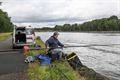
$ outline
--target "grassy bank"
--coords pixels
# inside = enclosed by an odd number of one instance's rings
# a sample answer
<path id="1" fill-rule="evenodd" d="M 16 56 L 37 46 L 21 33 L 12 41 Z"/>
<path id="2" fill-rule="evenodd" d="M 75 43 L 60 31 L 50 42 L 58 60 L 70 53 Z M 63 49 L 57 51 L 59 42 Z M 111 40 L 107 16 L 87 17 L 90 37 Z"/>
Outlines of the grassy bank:
<path id="1" fill-rule="evenodd" d="M 40 62 L 36 61 L 33 63 L 29 63 L 28 74 L 29 80 L 88 80 L 87 78 L 80 76 L 78 72 L 74 70 L 73 69 L 68 63 L 67 61 L 62 62 L 58 61 L 54 62 L 50 65 L 44 65 L 44 66 L 39 64 L 39 63 Z M 38 53 L 43 54 L 45 53 L 45 50 L 37 51 L 38 50 L 34 51 L 30 51 L 29 53 L 33 53 L 34 54 Z M 43 40 L 38 40 L 36 41 L 38 45 L 39 43 L 41 47 L 45 47 L 43 42 L 41 41 Z"/>
<path id="2" fill-rule="evenodd" d="M 110 80 L 104 76 L 100 74 L 95 72 L 94 70 L 89 68 L 85 66 L 77 68 L 76 70 L 72 68 L 67 61 L 62 62 L 58 61 L 54 62 L 50 65 L 40 65 L 38 61 L 33 62 L 35 63 L 29 63 L 29 66 L 27 71 L 28 73 L 28 77 L 29 79 L 27 80 Z M 37 53 L 42 54 L 43 54 L 47 51 L 43 50 L 33 50 L 35 51 L 30 51 L 29 54 L 33 53 L 31 54 L 33 55 Z M 37 44 L 38 44 L 42 47 L 46 47 L 45 46 L 42 40 L 36 40 Z"/>
<path id="3" fill-rule="evenodd" d="M 11 33 L 0 33 L 0 41 L 2 41 L 10 37 Z"/>

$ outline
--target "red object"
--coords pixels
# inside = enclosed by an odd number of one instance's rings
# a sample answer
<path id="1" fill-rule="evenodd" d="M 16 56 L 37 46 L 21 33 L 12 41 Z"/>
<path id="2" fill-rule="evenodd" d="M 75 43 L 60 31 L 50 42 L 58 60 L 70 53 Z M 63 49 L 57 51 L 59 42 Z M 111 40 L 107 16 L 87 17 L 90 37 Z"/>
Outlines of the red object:
<path id="1" fill-rule="evenodd" d="M 24 53 L 25 56 L 29 50 L 29 46 L 25 45 L 24 45 L 23 49 Z"/>

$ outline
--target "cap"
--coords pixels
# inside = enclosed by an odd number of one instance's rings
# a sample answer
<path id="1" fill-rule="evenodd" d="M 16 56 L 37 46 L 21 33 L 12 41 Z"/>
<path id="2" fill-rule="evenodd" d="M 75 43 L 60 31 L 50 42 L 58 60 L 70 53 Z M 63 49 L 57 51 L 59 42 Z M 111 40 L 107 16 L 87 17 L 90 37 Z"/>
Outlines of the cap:
<path id="1" fill-rule="evenodd" d="M 53 35 L 56 36 L 54 35 L 59 35 L 59 33 L 58 32 L 54 32 Z"/>

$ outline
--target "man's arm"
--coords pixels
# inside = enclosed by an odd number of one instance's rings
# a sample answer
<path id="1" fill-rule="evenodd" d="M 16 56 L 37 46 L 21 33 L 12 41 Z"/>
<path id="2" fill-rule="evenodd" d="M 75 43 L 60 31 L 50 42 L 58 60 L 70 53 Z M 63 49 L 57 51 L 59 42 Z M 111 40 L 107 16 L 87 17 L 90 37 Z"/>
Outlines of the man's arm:
<path id="1" fill-rule="evenodd" d="M 58 45 L 62 47 L 64 47 L 64 46 L 58 39 Z"/>

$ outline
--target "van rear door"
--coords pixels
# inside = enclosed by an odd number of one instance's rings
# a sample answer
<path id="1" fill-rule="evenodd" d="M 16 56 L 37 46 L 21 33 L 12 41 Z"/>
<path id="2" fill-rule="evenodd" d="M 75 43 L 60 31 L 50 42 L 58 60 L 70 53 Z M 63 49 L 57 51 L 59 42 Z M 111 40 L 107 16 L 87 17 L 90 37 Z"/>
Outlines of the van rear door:
<path id="1" fill-rule="evenodd" d="M 34 44 L 34 36 L 32 30 L 33 29 L 26 29 L 26 40 L 28 44 Z"/>

